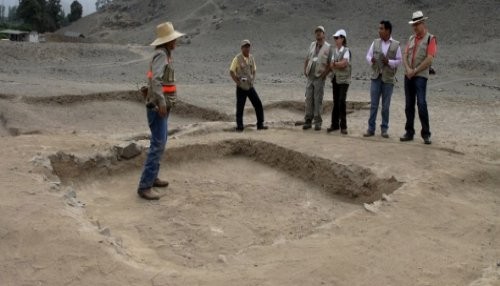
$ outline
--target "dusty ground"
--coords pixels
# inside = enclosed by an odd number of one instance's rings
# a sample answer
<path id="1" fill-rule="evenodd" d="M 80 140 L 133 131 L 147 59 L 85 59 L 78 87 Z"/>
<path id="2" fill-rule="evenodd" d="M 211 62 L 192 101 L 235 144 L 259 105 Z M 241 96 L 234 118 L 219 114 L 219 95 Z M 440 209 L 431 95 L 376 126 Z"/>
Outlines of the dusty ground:
<path id="1" fill-rule="evenodd" d="M 397 139 L 404 131 L 404 98 L 401 73 L 395 88 L 391 109 L 390 139 L 362 137 L 368 118 L 368 70 L 362 59 L 375 31 L 360 25 L 351 27 L 360 37 L 351 45 L 355 55 L 355 77 L 349 91 L 348 136 L 303 130 L 295 123 L 303 118 L 304 80 L 300 75 L 303 53 L 310 40 L 304 27 L 285 50 L 286 33 L 274 43 L 269 37 L 290 30 L 290 21 L 280 20 L 270 33 L 253 33 L 259 70 L 257 89 L 264 104 L 268 131 L 257 132 L 252 108 L 245 113 L 246 131 L 240 134 L 229 131 L 234 127 L 234 88 L 227 77 L 227 65 L 237 51 L 227 44 L 205 57 L 206 47 L 227 33 L 236 42 L 240 37 L 231 22 L 261 30 L 282 13 L 296 16 L 296 27 L 312 23 L 294 10 L 311 9 L 292 1 L 289 7 L 279 1 L 250 5 L 243 16 L 234 15 L 234 5 L 225 1 L 209 1 L 194 10 L 195 1 L 188 1 L 176 11 L 188 14 L 179 26 L 193 32 L 199 24 L 210 24 L 175 51 L 181 101 L 169 120 L 170 135 L 166 155 L 162 163 L 161 176 L 171 182 L 159 202 L 145 202 L 134 193 L 148 144 L 145 110 L 135 89 L 142 83 L 151 49 L 140 45 L 46 43 L 38 45 L 0 42 L 0 285 L 381 285 L 433 285 L 500 286 L 500 91 L 498 22 L 494 22 L 488 32 L 475 34 L 463 27 L 471 45 L 456 45 L 457 35 L 449 33 L 447 20 L 438 16 L 470 10 L 468 0 L 448 9 L 436 3 L 434 28 L 446 36 L 440 37 L 440 55 L 436 63 L 438 74 L 429 80 L 428 97 L 434 144 L 425 147 L 420 138 L 405 145 Z M 139 157 L 118 161 L 114 145 L 134 141 L 144 148 Z M 478 1 L 470 16 L 480 19 L 470 25 L 490 23 L 494 1 Z M 145 31 L 162 18 L 155 16 L 146 26 L 128 28 L 129 37 L 137 36 L 136 44 L 150 41 Z M 328 83 L 325 97 L 324 128 L 330 123 L 331 90 Z M 84 21 L 104 19 L 107 14 L 91 16 L 74 25 L 97 29 Z M 117 31 L 105 27 L 93 37 L 109 38 Z M 213 13 L 225 19 L 217 30 L 211 25 Z M 413 8 L 427 1 L 407 1 L 408 10 Z M 328 22 L 350 23 L 343 15 Z M 483 60 L 472 56 L 481 49 Z M 396 37 L 408 34 L 401 27 Z M 362 9 L 357 15 L 367 18 Z"/>

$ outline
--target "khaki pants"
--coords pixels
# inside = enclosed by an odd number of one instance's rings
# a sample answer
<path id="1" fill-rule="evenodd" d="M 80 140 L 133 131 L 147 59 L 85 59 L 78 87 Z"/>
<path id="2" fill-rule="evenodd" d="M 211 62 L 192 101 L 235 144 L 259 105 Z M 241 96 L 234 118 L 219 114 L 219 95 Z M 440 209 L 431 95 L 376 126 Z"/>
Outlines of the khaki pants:
<path id="1" fill-rule="evenodd" d="M 325 80 L 318 78 L 308 78 L 305 95 L 306 98 L 305 103 L 305 120 L 306 124 L 311 124 L 313 119 L 315 124 L 321 126 L 322 122 L 322 116 L 321 118 L 324 90 Z"/>

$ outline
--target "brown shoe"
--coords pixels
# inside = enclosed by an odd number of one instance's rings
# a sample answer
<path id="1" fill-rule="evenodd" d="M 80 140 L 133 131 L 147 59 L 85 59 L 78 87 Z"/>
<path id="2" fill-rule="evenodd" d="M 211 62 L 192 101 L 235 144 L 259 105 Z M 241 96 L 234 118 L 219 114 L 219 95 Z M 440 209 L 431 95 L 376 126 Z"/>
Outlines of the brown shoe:
<path id="1" fill-rule="evenodd" d="M 138 190 L 138 195 L 142 198 L 148 200 L 158 200 L 160 199 L 160 195 L 155 191 L 150 188 L 148 189 L 142 190 Z"/>
<path id="2" fill-rule="evenodd" d="M 163 188 L 168 187 L 169 183 L 168 181 L 164 181 L 158 178 L 156 178 L 153 184 L 153 187 L 158 187 Z"/>

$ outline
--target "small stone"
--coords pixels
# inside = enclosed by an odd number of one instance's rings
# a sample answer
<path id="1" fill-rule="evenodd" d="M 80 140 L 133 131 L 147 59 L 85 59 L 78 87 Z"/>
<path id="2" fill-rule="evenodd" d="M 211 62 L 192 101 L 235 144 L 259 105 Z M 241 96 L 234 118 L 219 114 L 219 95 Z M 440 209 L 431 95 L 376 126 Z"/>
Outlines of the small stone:
<path id="1" fill-rule="evenodd" d="M 389 202 L 392 202 L 393 200 L 390 196 L 384 193 L 382 195 L 382 200 Z"/>
<path id="2" fill-rule="evenodd" d="M 129 142 L 131 143 L 123 143 L 118 145 L 114 145 L 117 152 L 118 157 L 122 158 L 127 160 L 135 157 L 141 154 L 142 150 L 140 146 L 134 142 Z"/>
<path id="3" fill-rule="evenodd" d="M 497 261 L 497 265 L 496 263 L 497 267 L 500 267 L 500 261 L 498 263 Z"/>
<path id="4" fill-rule="evenodd" d="M 107 227 L 104 228 L 99 230 L 99 232 L 101 235 L 108 236 L 109 238 L 110 234 L 111 236 L 110 229 Z"/>
<path id="5" fill-rule="evenodd" d="M 226 256 L 221 254 L 221 255 L 218 256 L 218 260 L 216 260 L 220 263 L 224 263 L 225 264 L 227 263 L 227 259 Z"/>
<path id="6" fill-rule="evenodd" d="M 367 203 L 364 204 L 364 208 L 368 211 L 376 214 L 377 213 L 379 212 L 379 208 L 381 204 L 381 201 L 376 201 L 371 204 L 367 204 Z"/>
<path id="7" fill-rule="evenodd" d="M 74 189 L 70 187 L 69 189 L 68 187 L 67 193 L 66 191 L 65 197 L 69 199 L 75 199 L 77 197 L 76 193 Z"/>

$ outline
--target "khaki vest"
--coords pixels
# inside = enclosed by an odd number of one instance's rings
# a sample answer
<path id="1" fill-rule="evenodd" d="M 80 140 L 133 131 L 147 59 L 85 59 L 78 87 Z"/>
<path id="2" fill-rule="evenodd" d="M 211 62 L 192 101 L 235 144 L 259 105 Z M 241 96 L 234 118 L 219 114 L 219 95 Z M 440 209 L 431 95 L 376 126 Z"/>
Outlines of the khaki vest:
<path id="1" fill-rule="evenodd" d="M 307 77 L 312 73 L 316 78 L 320 77 L 325 70 L 328 66 L 330 61 L 331 53 L 331 46 L 329 43 L 325 42 L 319 51 L 317 55 L 316 54 L 316 42 L 312 42 L 310 46 L 308 56 L 308 64 L 306 70 Z M 316 56 L 317 58 L 314 70 L 310 70 L 313 64 L 313 61 Z"/>
<path id="2" fill-rule="evenodd" d="M 411 68 L 413 69 L 417 67 L 424 61 L 427 56 L 427 51 L 428 45 L 430 41 L 434 36 L 428 32 L 419 42 L 419 44 L 415 51 L 415 56 L 413 66 L 412 61 L 415 44 L 415 35 L 413 35 L 409 38 L 407 58 L 407 61 Z M 415 75 L 416 76 L 427 78 L 429 77 L 429 68 L 428 68 Z"/>
<path id="3" fill-rule="evenodd" d="M 236 71 L 236 75 L 240 80 L 240 85 L 238 86 L 244 90 L 248 90 L 252 88 L 253 86 L 255 75 L 255 61 L 252 55 L 250 54 L 248 58 L 248 64 L 244 56 L 241 52 L 237 57 L 238 65 L 238 67 Z M 243 78 L 246 78 L 246 81 L 242 81 Z"/>
<path id="4" fill-rule="evenodd" d="M 351 80 L 351 61 L 349 61 L 347 67 L 346 67 L 342 69 L 333 69 L 333 76 L 337 84 L 350 84 Z M 334 61 L 337 62 L 341 61 L 344 57 L 345 53 L 350 50 L 346 47 L 344 47 L 342 52 L 341 52 L 337 55 L 334 51 Z"/>
<path id="5" fill-rule="evenodd" d="M 384 55 L 382 49 L 382 41 L 380 38 L 373 41 L 373 56 L 376 60 L 375 64 L 372 64 L 372 79 L 377 79 L 381 73 L 382 75 L 382 81 L 385 83 L 395 83 L 395 76 L 397 72 L 397 68 L 393 68 L 388 65 L 384 65 L 382 61 Z M 386 57 L 391 60 L 395 60 L 400 43 L 392 39 L 386 55 Z"/>

